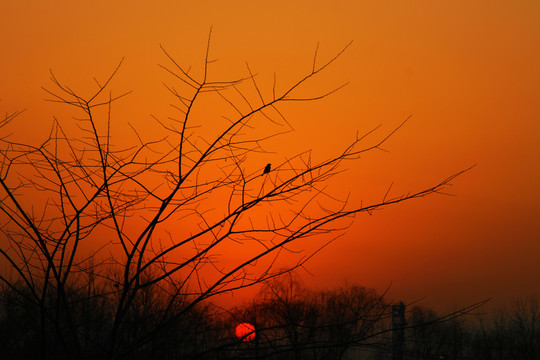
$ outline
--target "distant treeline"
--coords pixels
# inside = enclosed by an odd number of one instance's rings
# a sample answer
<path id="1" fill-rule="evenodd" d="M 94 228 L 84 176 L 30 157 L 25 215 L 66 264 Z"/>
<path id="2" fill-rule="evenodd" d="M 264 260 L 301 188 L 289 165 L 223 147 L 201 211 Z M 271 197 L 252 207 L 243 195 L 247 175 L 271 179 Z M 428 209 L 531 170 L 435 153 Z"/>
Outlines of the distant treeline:
<path id="1" fill-rule="evenodd" d="M 162 301 L 171 290 L 155 286 L 146 288 L 137 298 L 126 316 L 127 321 L 118 333 L 116 358 L 137 359 L 337 359 L 370 359 L 374 360 L 397 359 L 540 359 L 540 305 L 536 297 L 518 301 L 513 307 L 493 313 L 477 314 L 478 307 L 474 306 L 451 314 L 438 314 L 431 309 L 417 306 L 407 307 L 405 314 L 406 325 L 397 330 L 391 304 L 380 293 L 358 286 L 348 286 L 330 290 L 309 290 L 289 276 L 266 283 L 262 290 L 248 305 L 232 310 L 225 310 L 208 303 L 200 303 L 193 307 L 188 295 L 179 298 L 174 305 Z M 54 288 L 49 289 L 50 303 L 36 303 L 20 288 L 3 287 L 0 293 L 0 354 L 2 359 L 71 359 L 69 341 L 77 341 L 82 347 L 82 354 L 89 359 L 101 359 L 109 357 L 106 350 L 113 321 L 112 297 L 119 296 L 113 292 L 106 292 L 95 282 L 90 282 L 84 287 L 78 286 L 68 295 L 73 311 L 68 317 L 61 309 L 50 309 L 56 305 Z M 247 321 L 256 327 L 255 340 L 243 341 L 236 338 L 234 330 L 237 325 Z M 398 341 L 395 335 L 398 330 L 403 330 L 403 339 Z M 77 329 L 66 334 L 62 329 Z"/>

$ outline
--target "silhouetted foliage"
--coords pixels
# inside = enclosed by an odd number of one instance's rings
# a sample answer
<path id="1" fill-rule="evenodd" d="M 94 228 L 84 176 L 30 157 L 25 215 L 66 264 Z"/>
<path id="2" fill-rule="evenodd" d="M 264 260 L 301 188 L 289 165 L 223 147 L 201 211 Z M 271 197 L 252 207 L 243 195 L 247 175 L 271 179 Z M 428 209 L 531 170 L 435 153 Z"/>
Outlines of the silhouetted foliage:
<path id="1" fill-rule="evenodd" d="M 409 329 L 407 336 L 407 358 L 414 359 L 461 359 L 465 357 L 466 349 L 465 345 L 467 338 L 467 333 L 463 323 L 465 319 L 457 317 L 442 321 L 440 316 L 435 311 L 421 307 L 414 307 L 408 314 Z"/>
<path id="2" fill-rule="evenodd" d="M 279 359 L 341 359 L 350 348 L 372 345 L 375 336 L 389 329 L 380 327 L 389 314 L 388 305 L 384 302 L 382 297 L 367 289 L 355 286 L 327 291 L 312 291 L 305 288 L 289 274 L 286 281 L 272 281 L 266 285 L 250 309 L 251 313 L 248 317 L 251 321 L 265 325 L 259 330 L 261 347 L 260 356 Z"/>
<path id="3" fill-rule="evenodd" d="M 540 304 L 537 297 L 531 297 L 516 301 L 511 308 L 500 310 L 491 318 L 481 319 L 480 323 L 475 327 L 471 343 L 471 358 L 483 360 L 494 359 L 521 359 L 532 360 L 540 359 Z"/>

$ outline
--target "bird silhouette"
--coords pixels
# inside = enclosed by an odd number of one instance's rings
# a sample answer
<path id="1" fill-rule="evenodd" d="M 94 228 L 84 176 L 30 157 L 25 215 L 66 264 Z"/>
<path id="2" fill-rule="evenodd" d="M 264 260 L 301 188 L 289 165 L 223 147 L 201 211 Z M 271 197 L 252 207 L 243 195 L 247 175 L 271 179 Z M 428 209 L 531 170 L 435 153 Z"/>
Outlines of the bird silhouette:
<path id="1" fill-rule="evenodd" d="M 261 176 L 270 172 L 271 170 L 271 165 L 269 162 L 265 167 L 262 175 Z"/>

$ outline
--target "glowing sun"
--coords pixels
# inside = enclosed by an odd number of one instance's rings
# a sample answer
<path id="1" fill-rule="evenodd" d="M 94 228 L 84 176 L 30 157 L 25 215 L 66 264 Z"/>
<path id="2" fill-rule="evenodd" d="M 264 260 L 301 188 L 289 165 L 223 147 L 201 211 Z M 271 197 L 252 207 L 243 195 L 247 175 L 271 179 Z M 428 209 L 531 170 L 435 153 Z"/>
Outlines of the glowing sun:
<path id="1" fill-rule="evenodd" d="M 236 327 L 235 334 L 239 341 L 240 340 L 246 342 L 251 341 L 255 339 L 255 328 L 252 324 L 248 323 L 241 323 Z"/>

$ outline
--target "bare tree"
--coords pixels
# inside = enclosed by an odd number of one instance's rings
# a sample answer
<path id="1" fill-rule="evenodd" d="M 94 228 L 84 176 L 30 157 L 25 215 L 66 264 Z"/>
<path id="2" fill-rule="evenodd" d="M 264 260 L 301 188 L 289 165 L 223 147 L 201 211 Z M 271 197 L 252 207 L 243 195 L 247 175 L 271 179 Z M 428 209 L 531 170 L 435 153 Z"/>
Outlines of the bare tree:
<path id="1" fill-rule="evenodd" d="M 436 358 L 453 359 L 460 359 L 465 357 L 467 346 L 465 339 L 467 338 L 467 331 L 464 325 L 464 317 L 459 316 L 441 320 L 441 316 L 437 314 L 434 310 L 418 306 L 416 306 L 409 311 L 408 318 L 409 324 L 407 340 L 407 358 L 416 359 L 432 359 Z"/>
<path id="2" fill-rule="evenodd" d="M 343 162 L 357 160 L 363 153 L 379 149 L 397 129 L 371 142 L 368 137 L 377 129 L 356 137 L 339 153 L 318 162 L 312 160 L 310 150 L 287 157 L 281 163 L 264 166 L 265 143 L 293 129 L 280 108 L 283 104 L 324 99 L 344 85 L 313 96 L 301 95 L 311 80 L 337 60 L 349 45 L 329 60 L 321 63 L 316 52 L 310 69 L 288 88 L 280 90 L 275 75 L 272 87 L 264 91 L 248 65 L 245 78 L 229 80 L 218 79 L 213 74 L 209 40 L 200 72 L 196 75 L 162 48 L 169 65 L 160 65 L 175 83 L 166 86 L 175 99 L 173 106 L 178 116 L 155 120 L 163 135 L 153 138 L 131 126 L 134 142 L 126 145 L 112 137 L 112 105 L 130 93 L 112 94 L 111 85 L 123 62 L 103 81 L 95 79 L 96 89 L 91 95 L 85 97 L 51 73 L 52 87 L 45 89 L 51 101 L 70 107 L 78 114 L 71 120 L 54 119 L 49 135 L 39 144 L 31 144 L 7 135 L 0 136 L 0 253 L 10 270 L 0 273 L 4 286 L 19 297 L 35 312 L 39 326 L 41 357 L 46 358 L 52 353 L 79 359 L 89 356 L 115 358 L 144 352 L 160 332 L 194 311 L 203 301 L 219 294 L 254 285 L 302 265 L 312 254 L 302 254 L 286 269 L 275 266 L 290 244 L 306 238 L 346 229 L 341 220 L 388 205 L 441 192 L 460 172 L 422 190 L 390 198 L 387 192 L 378 203 L 352 204 L 336 198 L 325 190 L 328 180 L 338 173 Z M 212 119 L 210 130 L 201 130 L 197 111 L 210 103 L 228 106 L 227 114 Z M 91 321 L 99 324 L 99 331 L 84 326 L 92 319 L 81 319 L 81 313 L 99 303 L 104 313 Z M 235 248 L 243 248 L 235 262 L 221 261 L 220 253 Z M 11 122 L 19 113 L 5 116 L 0 125 L 7 133 Z M 148 321 L 142 323 L 143 311 L 155 311 L 147 315 Z"/>
<path id="3" fill-rule="evenodd" d="M 537 297 L 530 296 L 525 298 L 521 298 L 514 302 L 511 307 L 499 310 L 486 319 L 482 318 L 477 328 L 473 329 L 473 338 L 471 344 L 471 355 L 476 359 L 506 359 L 510 358 L 529 359 L 540 359 L 540 303 Z"/>
<path id="4" fill-rule="evenodd" d="M 260 340 L 259 358 L 292 359 L 344 359 L 362 349 L 376 347 L 376 337 L 389 331 L 384 325 L 390 313 L 389 306 L 380 295 L 371 290 L 356 286 L 343 287 L 330 290 L 311 290 L 306 288 L 289 274 L 284 277 L 267 282 L 253 304 L 242 318 L 260 325 L 257 331 Z"/>

